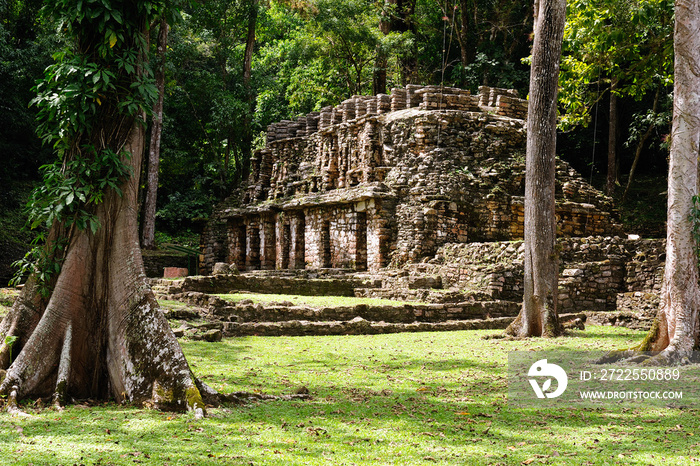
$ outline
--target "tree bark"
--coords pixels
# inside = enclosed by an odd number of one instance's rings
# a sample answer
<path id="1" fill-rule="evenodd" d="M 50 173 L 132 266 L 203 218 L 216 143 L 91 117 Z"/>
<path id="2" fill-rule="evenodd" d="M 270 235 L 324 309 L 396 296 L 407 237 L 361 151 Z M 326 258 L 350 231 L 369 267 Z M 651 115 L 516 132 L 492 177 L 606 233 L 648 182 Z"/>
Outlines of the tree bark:
<path id="1" fill-rule="evenodd" d="M 457 37 L 460 48 L 460 58 L 462 67 L 466 67 L 474 61 L 478 45 L 478 38 L 475 30 L 476 26 L 476 19 L 478 16 L 478 6 L 471 0 L 460 0 L 460 28 Z"/>
<path id="2" fill-rule="evenodd" d="M 256 28 L 258 13 L 258 0 L 251 0 L 247 29 L 246 43 L 244 55 L 243 72 L 243 81 L 246 94 L 246 99 L 248 106 L 248 114 L 243 118 L 242 141 L 240 153 L 241 163 L 237 165 L 237 180 L 241 182 L 247 179 L 247 176 L 250 169 L 250 159 L 252 151 L 252 117 L 254 112 L 255 100 L 255 95 L 251 87 L 252 67 L 252 63 L 256 34 Z M 230 138 L 227 150 L 227 159 L 229 156 L 228 150 L 233 145 Z"/>
<path id="3" fill-rule="evenodd" d="M 70 230 L 61 270 L 49 299 L 42 298 L 33 279 L 29 280 L 16 303 L 0 325 L 0 362 L 7 370 L 0 388 L 0 393 L 8 396 L 8 406 L 13 409 L 20 398 L 53 396 L 55 402 L 60 404 L 69 397 L 103 399 L 112 397 L 119 402 L 144 404 L 164 409 L 203 411 L 204 405 L 185 357 L 146 280 L 139 246 L 136 204 L 145 132 L 141 123 L 135 120 L 128 133 L 124 149 L 131 155 L 122 160 L 132 168 L 132 176 L 121 185 L 122 196 L 114 190 L 107 190 L 95 213 L 102 226 L 94 234 L 89 230 Z M 53 225 L 53 237 L 62 226 Z M 14 344 L 6 337 L 16 337 Z"/>
<path id="4" fill-rule="evenodd" d="M 376 50 L 376 56 L 373 75 L 373 95 L 386 94 L 387 89 L 386 85 L 388 60 L 387 55 L 380 44 Z M 379 31 L 385 36 L 391 32 L 391 23 L 388 17 L 389 13 L 386 11 L 390 2 L 389 0 L 385 0 L 384 6 L 379 23 Z"/>
<path id="5" fill-rule="evenodd" d="M 621 199 L 621 205 L 625 202 L 635 174 L 638 163 L 640 159 L 643 147 L 646 142 L 651 135 L 655 127 L 655 123 L 652 121 L 642 137 L 639 141 L 636 148 L 635 155 L 630 171 L 625 189 Z M 652 109 L 652 113 L 655 115 L 657 111 L 660 94 L 660 89 L 657 89 Z"/>
<path id="6" fill-rule="evenodd" d="M 254 50 L 256 25 L 258 12 L 257 10 L 258 4 L 258 0 L 251 0 L 251 2 L 248 19 L 246 42 L 244 57 L 243 76 L 244 86 L 249 89 L 250 85 L 253 52 Z"/>
<path id="7" fill-rule="evenodd" d="M 160 24 L 159 33 L 157 41 L 157 52 L 158 62 L 155 68 L 155 78 L 158 97 L 153 108 L 153 112 L 147 169 L 147 187 L 143 211 L 143 220 L 141 234 L 141 246 L 146 249 L 155 249 L 155 223 L 157 200 L 160 150 L 163 122 L 163 109 L 165 78 L 165 58 L 167 46 L 168 28 L 167 20 L 163 18 Z"/>
<path id="8" fill-rule="evenodd" d="M 391 32 L 415 32 L 414 18 L 416 5 L 416 0 L 387 0 L 387 4 L 394 8 L 389 27 Z M 400 59 L 401 77 L 401 82 L 403 86 L 414 81 L 417 67 L 416 55 L 415 50 L 409 56 L 405 56 Z"/>
<path id="9" fill-rule="evenodd" d="M 660 308 L 656 323 L 640 350 L 663 351 L 654 358 L 655 362 L 668 363 L 678 362 L 689 356 L 698 343 L 699 328 L 700 291 L 698 284 L 698 259 L 689 216 L 693 203 L 693 198 L 698 192 L 698 154 L 700 147 L 700 0 L 677 0 L 675 4 L 674 61 L 674 102 L 668 182 L 668 201 L 666 258 Z"/>
<path id="10" fill-rule="evenodd" d="M 562 331 L 557 312 L 558 264 L 558 253 L 556 248 L 555 184 L 556 127 L 558 78 L 566 8 L 566 0 L 540 0 L 532 56 L 527 127 L 524 246 L 525 251 L 524 266 L 524 295 L 523 306 L 517 318 L 505 332 L 516 337 L 541 336 L 551 337 L 559 335 Z"/>
<path id="11" fill-rule="evenodd" d="M 608 147 L 608 160 L 607 171 L 606 194 L 609 196 L 613 196 L 617 179 L 617 158 L 616 154 L 617 144 L 617 124 L 618 120 L 617 97 L 614 92 L 617 86 L 617 82 L 614 78 L 611 83 L 609 101 L 609 124 Z"/>

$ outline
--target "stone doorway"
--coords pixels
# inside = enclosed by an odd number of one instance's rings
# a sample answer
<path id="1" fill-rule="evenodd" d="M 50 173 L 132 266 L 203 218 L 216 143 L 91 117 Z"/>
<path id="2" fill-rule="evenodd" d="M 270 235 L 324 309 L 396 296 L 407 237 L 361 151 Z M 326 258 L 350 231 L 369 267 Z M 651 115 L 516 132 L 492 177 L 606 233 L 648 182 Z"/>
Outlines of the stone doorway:
<path id="1" fill-rule="evenodd" d="M 284 223 L 282 226 L 280 241 L 281 245 L 280 254 L 279 269 L 286 269 L 290 268 L 290 260 L 291 232 L 291 228 L 289 223 Z"/>
<path id="2" fill-rule="evenodd" d="M 356 252 L 355 257 L 355 269 L 359 271 L 363 271 L 367 270 L 367 216 L 366 212 L 357 212 L 356 225 L 355 248 Z"/>
<path id="3" fill-rule="evenodd" d="M 320 235 L 321 244 L 321 248 L 322 268 L 328 268 L 332 267 L 331 245 L 330 236 L 330 222 L 325 220 L 322 224 Z"/>
<path id="4" fill-rule="evenodd" d="M 248 225 L 247 232 L 246 254 L 245 269 L 248 270 L 256 270 L 260 269 L 260 230 L 257 223 L 252 223 Z"/>
<path id="5" fill-rule="evenodd" d="M 233 262 L 237 266 L 239 270 L 244 270 L 246 261 L 246 228 L 244 224 L 238 224 L 233 228 L 234 244 L 235 246 L 232 252 L 231 262 Z"/>

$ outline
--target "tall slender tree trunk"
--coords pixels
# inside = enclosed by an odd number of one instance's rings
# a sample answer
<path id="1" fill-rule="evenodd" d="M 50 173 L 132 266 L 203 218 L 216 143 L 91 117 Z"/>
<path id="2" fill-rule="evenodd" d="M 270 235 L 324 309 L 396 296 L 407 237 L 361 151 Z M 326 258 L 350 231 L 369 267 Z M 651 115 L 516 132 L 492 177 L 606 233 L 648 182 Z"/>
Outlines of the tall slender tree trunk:
<path id="1" fill-rule="evenodd" d="M 674 56 L 674 99 L 668 184 L 667 242 L 664 276 L 658 318 L 641 350 L 664 351 L 656 357 L 657 362 L 673 363 L 689 356 L 698 343 L 699 327 L 700 291 L 698 284 L 698 260 L 689 217 L 693 203 L 693 198 L 698 192 L 698 155 L 700 148 L 700 0 L 676 0 L 675 7 Z"/>
<path id="2" fill-rule="evenodd" d="M 390 32 L 415 32 L 414 16 L 415 14 L 416 0 L 387 0 L 387 4 L 394 8 L 390 23 Z M 413 82 L 417 66 L 416 54 L 413 53 L 400 59 L 401 75 L 401 79 L 402 85 Z"/>
<path id="3" fill-rule="evenodd" d="M 473 0 L 460 0 L 460 28 L 457 37 L 460 48 L 460 57 L 462 67 L 466 67 L 472 63 L 476 55 L 476 51 L 478 46 L 477 39 L 477 35 L 475 30 L 476 26 L 476 18 L 478 14 L 478 7 Z"/>
<path id="4" fill-rule="evenodd" d="M 516 337 L 538 336 L 557 337 L 561 332 L 557 311 L 558 265 L 558 253 L 556 248 L 555 184 L 556 127 L 558 78 L 566 8 L 566 0 L 540 0 L 532 56 L 527 124 L 524 252 L 524 295 L 523 306 L 517 318 L 505 332 Z"/>
<path id="5" fill-rule="evenodd" d="M 387 72 L 388 60 L 387 55 L 380 44 L 376 50 L 376 56 L 373 75 L 373 95 L 385 94 L 387 90 Z M 391 1 L 387 0 L 384 3 L 385 7 L 379 22 L 379 28 L 381 33 L 385 36 L 391 32 L 391 23 L 388 17 L 387 8 Z"/>
<path id="6" fill-rule="evenodd" d="M 617 157 L 616 153 L 617 145 L 617 127 L 618 120 L 617 97 L 614 92 L 617 87 L 617 80 L 613 79 L 611 83 L 609 101 L 609 125 L 608 148 L 608 162 L 607 169 L 606 192 L 607 196 L 613 196 L 617 179 Z"/>
<path id="7" fill-rule="evenodd" d="M 248 106 L 248 112 L 244 118 L 243 139 L 240 153 L 241 163 L 237 164 L 237 179 L 241 181 L 246 180 L 250 167 L 250 159 L 252 152 L 252 117 L 254 112 L 255 102 L 255 96 L 251 87 L 252 67 L 252 61 L 254 50 L 256 34 L 256 28 L 258 13 L 258 0 L 250 0 L 251 4 L 248 18 L 246 44 L 244 53 L 243 76 L 243 80 Z M 231 141 L 229 141 L 229 148 L 231 145 Z"/>
<path id="8" fill-rule="evenodd" d="M 623 204 L 626 200 L 630 188 L 639 162 L 644 145 L 652 133 L 655 127 L 655 123 L 652 121 L 642 137 L 637 144 L 635 155 L 630 171 L 625 189 L 620 202 Z M 652 113 L 655 115 L 657 111 L 660 94 L 660 90 L 658 87 L 657 89 L 652 109 Z"/>
<path id="9" fill-rule="evenodd" d="M 160 152 L 163 121 L 163 109 L 165 78 L 165 58 L 169 25 L 164 17 L 160 24 L 157 42 L 157 52 L 158 62 L 155 67 L 155 78 L 158 97 L 153 108 L 153 112 L 147 169 L 147 186 L 145 200 L 143 208 L 143 220 L 141 234 L 141 246 L 146 249 L 155 249 L 155 223 L 157 200 Z"/>

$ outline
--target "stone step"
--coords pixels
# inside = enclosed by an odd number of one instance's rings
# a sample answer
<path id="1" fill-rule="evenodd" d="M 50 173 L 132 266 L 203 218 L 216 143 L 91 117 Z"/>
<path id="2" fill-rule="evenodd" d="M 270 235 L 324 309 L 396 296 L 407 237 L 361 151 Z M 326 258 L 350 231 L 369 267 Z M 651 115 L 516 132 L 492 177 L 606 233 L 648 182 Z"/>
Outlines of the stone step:
<path id="1" fill-rule="evenodd" d="M 239 291 L 245 291 L 269 294 L 288 294 L 317 296 L 321 295 L 330 296 L 354 296 L 354 288 L 361 287 L 381 287 L 381 280 L 362 278 L 314 278 L 310 275 L 306 278 L 279 276 L 263 276 L 247 273 L 238 275 L 192 276 L 184 279 L 171 282 L 170 289 L 172 293 L 194 292 L 209 293 L 229 293 Z M 159 285 L 163 283 L 159 281 L 154 285 Z"/>
<path id="2" fill-rule="evenodd" d="M 177 284 L 181 284 L 185 279 L 183 278 L 175 279 L 155 278 L 151 278 L 147 280 L 151 286 L 169 286 Z"/>
<path id="3" fill-rule="evenodd" d="M 357 317 L 372 321 L 382 321 L 400 323 L 409 323 L 414 321 L 427 322 L 439 322 L 451 320 L 482 319 L 517 316 L 521 306 L 520 303 L 508 301 L 476 301 L 456 303 L 440 304 L 371 305 L 365 304 L 316 308 L 307 306 L 299 306 L 289 302 L 262 304 L 247 300 L 231 303 L 220 298 L 202 293 L 189 292 L 170 296 L 170 298 L 207 309 L 207 317 L 234 322 L 276 322 L 300 320 L 317 321 L 348 321 Z"/>
<path id="4" fill-rule="evenodd" d="M 376 288 L 355 288 L 355 297 L 386 299 L 401 301 L 413 301 L 429 303 L 456 303 L 468 301 L 489 301 L 494 299 L 488 293 L 462 290 L 410 289 Z"/>
<path id="5" fill-rule="evenodd" d="M 443 322 L 425 322 L 395 323 L 370 321 L 357 317 L 349 321 L 318 321 L 296 320 L 277 322 L 248 322 L 244 323 L 224 322 L 223 333 L 225 337 L 244 336 L 298 336 L 311 335 L 315 336 L 338 335 L 381 334 L 391 333 L 470 330 L 497 329 L 504 329 L 513 321 L 515 317 L 503 317 L 494 319 L 460 320 L 454 320 Z"/>

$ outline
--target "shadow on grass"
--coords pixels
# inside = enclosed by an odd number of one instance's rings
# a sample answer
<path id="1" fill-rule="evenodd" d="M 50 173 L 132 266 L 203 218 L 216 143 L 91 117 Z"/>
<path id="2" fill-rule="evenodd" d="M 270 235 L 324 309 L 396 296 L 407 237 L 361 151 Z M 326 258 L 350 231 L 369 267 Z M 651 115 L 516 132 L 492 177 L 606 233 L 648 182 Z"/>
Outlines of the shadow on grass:
<path id="1" fill-rule="evenodd" d="M 19 420 L 0 416 L 0 450 L 19 464 L 134 464 L 135 460 L 153 464 L 460 464 L 518 464 L 531 460 L 560 464 L 670 464 L 661 458 L 680 457 L 698 449 L 693 433 L 698 411 L 609 404 L 602 408 L 536 407 L 519 409 L 507 404 L 506 360 L 508 350 L 580 349 L 584 331 L 572 338 L 509 342 L 478 339 L 487 332 L 457 332 L 449 334 L 431 334 L 392 336 L 237 338 L 218 343 L 186 342 L 183 346 L 196 374 L 227 389 L 280 393 L 302 384 L 308 387 L 314 399 L 307 401 L 270 401 L 210 410 L 209 418 L 195 423 L 190 416 L 107 405 L 96 409 L 70 408 L 63 413 L 42 412 L 35 419 Z M 600 329 L 599 337 L 609 344 L 619 341 L 618 330 Z"/>
<path id="2" fill-rule="evenodd" d="M 162 463 L 183 464 L 307 464 L 340 464 L 346 462 L 361 464 L 487 464 L 496 460 L 516 465 L 538 455 L 576 464 L 615 464 L 630 464 L 623 458 L 631 453 L 638 455 L 674 456 L 691 451 L 694 443 L 688 429 L 678 428 L 689 423 L 698 412 L 673 410 L 664 412 L 611 409 L 510 409 L 502 398 L 490 396 L 478 401 L 443 400 L 422 392 L 399 390 L 361 394 L 356 391 L 331 389 L 320 391 L 314 400 L 307 402 L 263 402 L 212 413 L 212 417 L 198 424 L 187 417 L 162 413 L 110 406 L 100 409 L 97 416 L 71 409 L 53 419 L 39 418 L 13 421 L 14 428 L 0 430 L 0 444 L 24 451 L 31 442 L 42 446 L 50 442 L 53 447 L 33 452 L 32 461 L 41 464 L 64 464 L 82 460 L 87 464 L 107 464 Z"/>
<path id="3" fill-rule="evenodd" d="M 645 331 L 641 331 L 625 329 L 627 332 L 615 334 L 611 334 L 603 331 L 603 327 L 599 326 L 589 326 L 583 331 L 572 331 L 570 337 L 585 339 L 601 340 L 606 339 L 620 340 L 634 338 L 641 336 L 645 336 L 647 332 Z"/>

